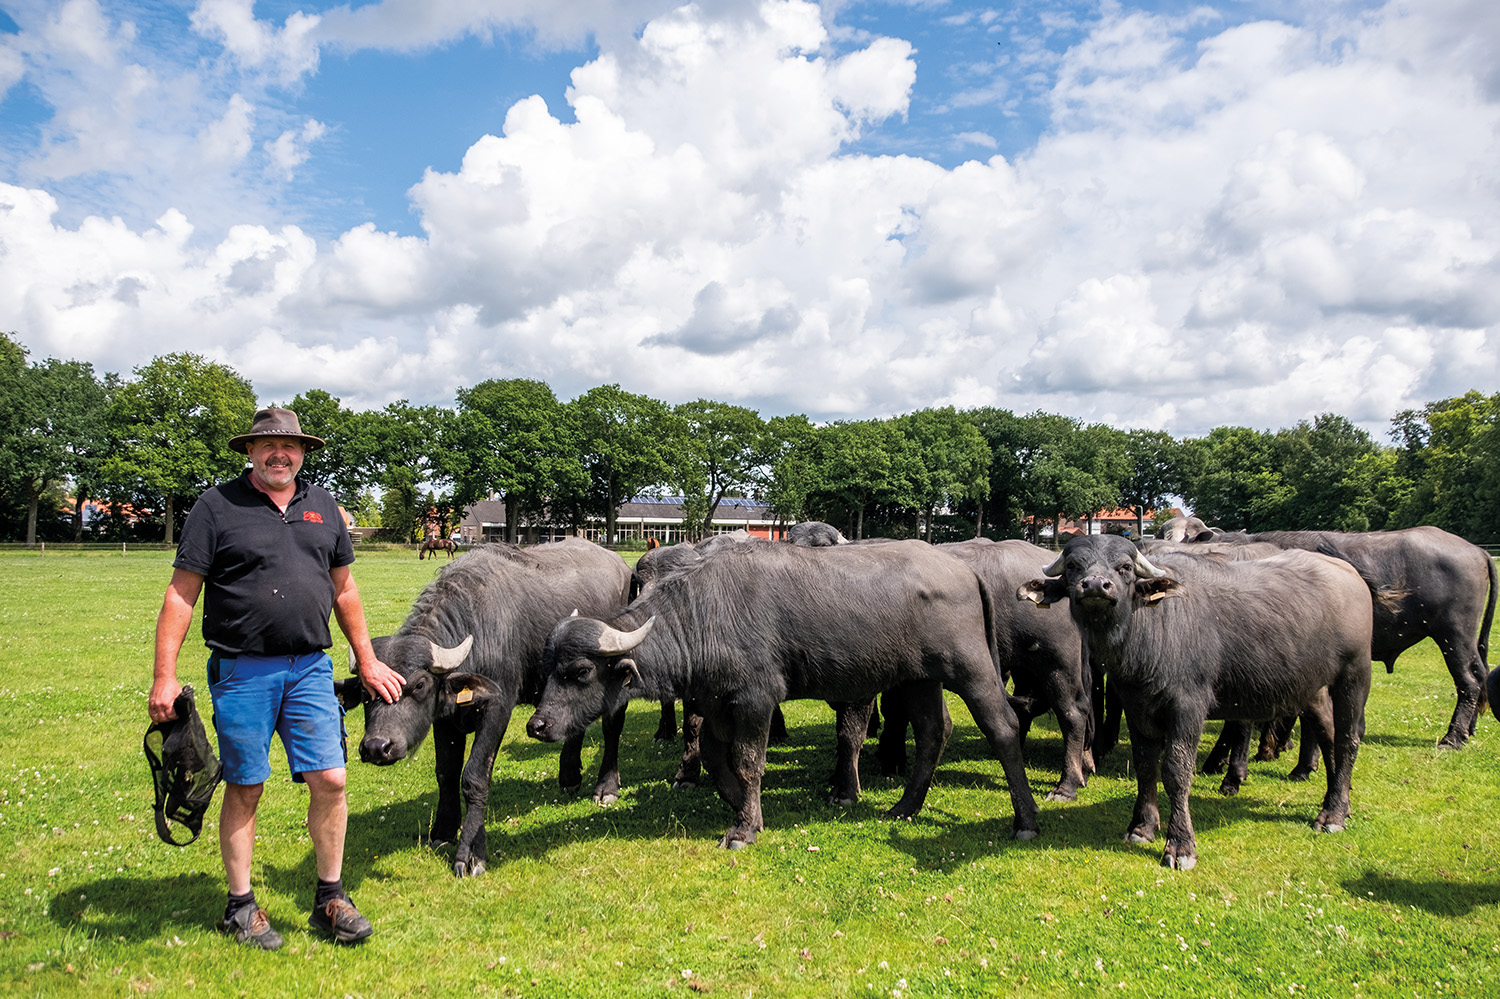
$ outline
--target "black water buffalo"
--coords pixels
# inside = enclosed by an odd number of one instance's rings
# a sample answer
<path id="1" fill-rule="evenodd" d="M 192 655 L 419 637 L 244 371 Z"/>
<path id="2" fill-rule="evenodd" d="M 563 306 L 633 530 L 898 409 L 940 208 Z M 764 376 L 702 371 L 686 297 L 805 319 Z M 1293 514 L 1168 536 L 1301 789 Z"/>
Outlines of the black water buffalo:
<path id="1" fill-rule="evenodd" d="M 1023 738 L 1032 720 L 1049 709 L 1055 713 L 1064 744 L 1062 774 L 1047 800 L 1073 800 L 1094 769 L 1091 749 L 1090 680 L 1082 655 L 1082 642 L 1069 616 L 1040 614 L 1007 598 L 1022 584 L 1038 575 L 1057 558 L 1055 553 L 1024 541 L 975 539 L 934 546 L 940 551 L 961 559 L 979 575 L 995 602 L 993 617 L 1002 680 L 1007 673 L 1014 687 L 1013 707 L 1017 710 Z M 905 757 L 904 725 L 889 712 L 876 755 L 889 773 L 900 769 Z"/>
<path id="2" fill-rule="evenodd" d="M 805 547 L 827 547 L 850 543 L 835 526 L 819 521 L 804 521 L 792 525 L 786 532 L 786 541 L 792 544 Z"/>
<path id="3" fill-rule="evenodd" d="M 847 704 L 867 704 L 881 691 L 900 689 L 917 735 L 916 763 L 902 799 L 889 812 L 894 817 L 913 816 L 922 806 L 945 740 L 942 689 L 945 685 L 963 698 L 1004 766 L 1015 814 L 1013 830 L 1018 839 L 1037 835 L 1036 811 L 1021 758 L 1017 720 L 1000 684 L 984 586 L 969 567 L 919 541 L 877 546 L 851 545 L 812 549 L 783 544 L 733 546 L 668 579 L 620 613 L 602 620 L 574 618 L 559 623 L 548 640 L 546 657 L 550 673 L 540 704 L 526 728 L 533 737 L 552 741 L 574 737 L 594 718 L 618 710 L 633 696 L 687 698 L 703 713 L 703 759 L 735 817 L 719 844 L 734 849 L 753 843 L 763 825 L 760 792 L 771 712 L 784 699 L 812 698 Z"/>
<path id="4" fill-rule="evenodd" d="M 1496 564 L 1481 548 L 1436 527 L 1419 527 L 1387 532 L 1349 533 L 1315 531 L 1271 532 L 1249 535 L 1223 534 L 1215 542 L 1267 542 L 1283 548 L 1316 551 L 1346 560 L 1357 569 L 1375 595 L 1371 655 L 1391 672 L 1399 654 L 1430 636 L 1440 649 L 1455 684 L 1457 703 L 1447 731 L 1438 741 L 1439 747 L 1460 748 L 1474 732 L 1486 701 L 1488 643 L 1497 597 Z"/>
<path id="5" fill-rule="evenodd" d="M 1265 559 L 1235 562 L 1166 553 L 1155 566 L 1124 537 L 1092 536 L 1071 540 L 1045 577 L 1025 583 L 1016 595 L 1045 607 L 1065 599 L 1092 661 L 1103 666 L 1123 704 L 1138 776 L 1138 798 L 1126 836 L 1127 842 L 1153 842 L 1160 823 L 1157 798 L 1158 773 L 1172 805 L 1162 864 L 1187 870 L 1196 864 L 1196 845 L 1187 801 L 1203 726 L 1208 717 L 1262 720 L 1303 709 L 1326 686 L 1333 702 L 1334 764 L 1327 768 L 1328 787 L 1314 829 L 1338 832 L 1348 820 L 1351 776 L 1362 733 L 1364 707 L 1370 685 L 1371 600 L 1365 584 L 1346 562 L 1292 550 Z"/>
<path id="6" fill-rule="evenodd" d="M 460 876 L 481 874 L 488 862 L 484 820 L 495 756 L 516 703 L 537 701 L 544 683 L 543 648 L 553 624 L 576 609 L 589 614 L 608 614 L 626 605 L 630 572 L 619 556 L 585 540 L 570 539 L 524 550 L 507 544 L 484 545 L 444 568 L 418 596 L 409 615 L 395 634 L 372 640 L 377 656 L 407 679 L 399 701 L 365 700 L 365 733 L 359 747 L 362 761 L 387 766 L 408 755 L 433 728 L 439 798 L 430 834 L 435 843 L 458 840 L 453 871 Z M 624 715 L 617 713 L 605 718 L 605 747 L 593 798 L 604 805 L 618 796 L 617 749 Z M 563 748 L 559 780 L 565 789 L 581 785 L 581 728 Z M 340 688 L 346 702 L 361 699 L 362 689 L 356 679 Z M 475 735 L 465 763 L 465 742 L 469 732 Z M 460 793 L 466 809 L 460 830 Z"/>

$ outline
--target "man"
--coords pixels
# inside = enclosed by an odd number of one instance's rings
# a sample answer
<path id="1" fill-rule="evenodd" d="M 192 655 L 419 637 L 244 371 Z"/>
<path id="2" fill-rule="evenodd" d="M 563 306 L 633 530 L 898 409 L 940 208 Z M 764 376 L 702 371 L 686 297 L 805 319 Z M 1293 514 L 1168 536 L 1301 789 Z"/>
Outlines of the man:
<path id="1" fill-rule="evenodd" d="M 325 445 L 322 439 L 301 432 L 297 414 L 284 408 L 260 409 L 248 433 L 231 438 L 229 447 L 247 455 L 252 466 L 240 477 L 203 492 L 186 521 L 156 629 L 154 679 L 147 708 L 153 722 L 175 718 L 173 704 L 180 689 L 175 667 L 200 591 L 207 586 L 202 628 L 209 655 L 208 678 L 226 785 L 218 832 L 229 897 L 219 929 L 241 942 L 273 950 L 283 942 L 255 900 L 250 881 L 256 810 L 268 776 L 271 732 L 279 733 L 294 779 L 310 789 L 307 824 L 314 847 L 318 880 L 310 925 L 347 944 L 367 937 L 373 929 L 342 889 L 341 872 L 347 816 L 345 753 L 341 710 L 333 689 L 328 620 L 331 610 L 351 646 L 359 676 L 369 693 L 390 702 L 399 699 L 404 678 L 378 660 L 371 645 L 360 597 L 349 568 L 354 559 L 352 544 L 335 500 L 326 490 L 296 478 L 306 453 Z"/>

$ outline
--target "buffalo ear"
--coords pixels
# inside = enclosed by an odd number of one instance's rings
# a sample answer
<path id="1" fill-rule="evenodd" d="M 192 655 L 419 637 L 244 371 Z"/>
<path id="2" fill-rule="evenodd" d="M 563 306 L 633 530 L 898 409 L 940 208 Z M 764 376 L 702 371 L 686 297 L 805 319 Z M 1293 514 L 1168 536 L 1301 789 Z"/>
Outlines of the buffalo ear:
<path id="1" fill-rule="evenodd" d="M 1134 593 L 1141 602 L 1147 605 L 1153 605 L 1168 597 L 1179 595 L 1180 583 L 1169 577 L 1164 576 L 1158 578 L 1138 579 L 1134 585 Z"/>
<path id="2" fill-rule="evenodd" d="M 1042 608 L 1046 608 L 1067 598 L 1067 590 L 1065 582 L 1060 578 L 1043 578 L 1030 580 L 1019 587 L 1016 594 L 1018 600 L 1030 600 Z"/>
<path id="3" fill-rule="evenodd" d="M 440 686 L 437 697 L 437 712 L 440 717 L 452 716 L 457 713 L 484 708 L 500 696 L 500 690 L 492 680 L 475 673 L 462 672 L 448 674 L 439 678 Z"/>
<path id="4" fill-rule="evenodd" d="M 612 667 L 623 676 L 622 685 L 629 688 L 632 684 L 644 685 L 636 663 L 632 658 L 626 656 L 613 661 Z"/>
<path id="5" fill-rule="evenodd" d="M 336 697 L 346 711 L 351 710 L 367 700 L 367 693 L 360 678 L 356 676 L 334 681 L 333 685 Z"/>

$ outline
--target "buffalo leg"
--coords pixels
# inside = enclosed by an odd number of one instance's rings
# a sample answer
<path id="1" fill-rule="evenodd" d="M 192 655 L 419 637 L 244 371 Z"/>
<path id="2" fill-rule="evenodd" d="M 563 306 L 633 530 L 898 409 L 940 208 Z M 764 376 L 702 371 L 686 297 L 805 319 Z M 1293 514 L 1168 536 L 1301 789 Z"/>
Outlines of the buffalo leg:
<path id="1" fill-rule="evenodd" d="M 893 818 L 909 818 L 921 810 L 929 791 L 936 767 L 946 741 L 945 720 L 941 685 L 935 681 L 918 681 L 902 685 L 894 694 L 902 703 L 902 712 L 909 721 L 914 732 L 915 750 L 911 776 L 902 797 L 886 814 Z"/>
<path id="2" fill-rule="evenodd" d="M 660 713 L 658 727 L 653 737 L 653 741 L 658 743 L 671 742 L 675 739 L 677 730 L 674 700 L 662 699 L 660 703 Z"/>
<path id="3" fill-rule="evenodd" d="M 1132 713 L 1127 712 L 1126 718 L 1131 744 L 1132 760 L 1137 776 L 1137 797 L 1132 816 L 1124 838 L 1126 843 L 1147 844 L 1154 842 L 1160 821 L 1158 797 L 1162 740 L 1154 733 L 1148 734 L 1132 720 Z"/>
<path id="4" fill-rule="evenodd" d="M 1476 728 L 1478 715 L 1486 700 L 1486 665 L 1479 659 L 1477 645 L 1471 639 L 1467 648 L 1455 647 L 1452 642 L 1439 642 L 1445 662 L 1454 681 L 1457 699 L 1453 715 L 1446 733 L 1436 744 L 1443 748 L 1461 748 Z"/>
<path id="5" fill-rule="evenodd" d="M 602 718 L 603 738 L 603 751 L 598 778 L 593 796 L 594 803 L 603 807 L 618 800 L 620 788 L 620 777 L 618 767 L 618 751 L 625 720 L 625 709 L 623 706 L 613 714 L 606 713 Z"/>
<path id="6" fill-rule="evenodd" d="M 705 719 L 700 738 L 704 762 L 714 776 L 722 797 L 735 813 L 734 821 L 718 844 L 725 849 L 740 849 L 755 842 L 759 831 L 764 829 L 760 798 L 761 781 L 765 766 L 767 740 L 770 726 L 770 710 L 762 713 L 740 708 L 727 719 Z"/>
<path id="7" fill-rule="evenodd" d="M 906 706 L 901 696 L 887 692 L 881 695 L 881 711 L 884 716 L 884 723 L 877 742 L 876 757 L 883 774 L 892 776 L 904 773 L 907 767 L 906 733 L 909 726 Z"/>
<path id="8" fill-rule="evenodd" d="M 1019 722 L 994 672 L 990 670 L 979 674 L 974 680 L 959 678 L 952 681 L 952 688 L 961 697 L 1001 763 L 1006 777 L 1014 813 L 1013 834 L 1017 839 L 1033 839 L 1039 834 L 1036 806 L 1027 778 L 1019 738 Z"/>
<path id="9" fill-rule="evenodd" d="M 702 770 L 701 749 L 701 731 L 703 724 L 703 719 L 689 701 L 683 700 L 683 753 L 678 772 L 673 779 L 672 786 L 673 790 L 688 787 L 696 787 L 700 782 Z"/>
<path id="10" fill-rule="evenodd" d="M 768 738 L 769 742 L 781 743 L 787 741 L 789 735 L 783 713 L 779 704 L 773 708 L 769 725 Z"/>
<path id="11" fill-rule="evenodd" d="M 1224 771 L 1232 755 L 1241 736 L 1237 721 L 1227 721 L 1215 743 L 1204 761 L 1202 771 L 1206 774 L 1214 774 Z"/>
<path id="12" fill-rule="evenodd" d="M 1288 780 L 1300 782 L 1308 780 L 1317 767 L 1320 754 L 1326 769 L 1334 766 L 1335 741 L 1335 726 L 1332 701 L 1326 687 L 1300 716 L 1301 734 L 1297 765 L 1288 775 Z"/>
<path id="13" fill-rule="evenodd" d="M 1315 830 L 1322 832 L 1338 832 L 1344 829 L 1350 813 L 1350 791 L 1353 771 L 1363 733 L 1363 716 L 1370 685 L 1370 676 L 1367 668 L 1361 677 L 1357 670 L 1350 670 L 1356 675 L 1348 676 L 1329 688 L 1332 703 L 1334 732 L 1334 763 L 1327 768 L 1327 789 L 1323 807 L 1313 826 Z"/>
<path id="14" fill-rule="evenodd" d="M 1193 868 L 1197 862 L 1195 836 L 1190 816 L 1189 799 L 1191 784 L 1196 767 L 1197 749 L 1202 733 L 1202 724 L 1180 727 L 1166 742 L 1162 770 L 1162 785 L 1167 794 L 1171 811 L 1167 828 L 1167 838 L 1162 858 L 1162 866 L 1185 870 Z M 1245 726 L 1241 749 L 1248 756 L 1249 727 Z"/>
<path id="15" fill-rule="evenodd" d="M 1076 801 L 1078 790 L 1087 784 L 1087 772 L 1091 769 L 1092 759 L 1086 762 L 1085 757 L 1089 752 L 1091 718 L 1088 691 L 1080 683 L 1075 690 L 1055 691 L 1051 699 L 1064 745 L 1063 767 L 1058 783 L 1046 796 L 1047 801 Z"/>
<path id="16" fill-rule="evenodd" d="M 1221 746 L 1227 747 L 1227 762 L 1223 764 L 1224 776 L 1220 788 L 1220 794 L 1227 796 L 1235 795 L 1248 777 L 1249 746 L 1254 733 L 1254 724 L 1243 720 L 1230 720 L 1225 722 L 1215 749 Z M 1204 772 L 1209 772 L 1206 763 Z"/>
<path id="17" fill-rule="evenodd" d="M 456 876 L 476 876 L 484 872 L 487 861 L 487 843 L 484 823 L 496 754 L 505 732 L 513 708 L 512 704 L 494 706 L 487 709 L 476 732 L 461 778 L 461 787 L 466 809 L 457 847 L 453 869 Z"/>
<path id="18" fill-rule="evenodd" d="M 863 743 L 869 732 L 871 716 L 875 707 L 875 698 L 866 703 L 830 702 L 836 714 L 836 759 L 830 803 L 837 805 L 853 805 L 858 801 L 861 791 L 858 770 L 858 762 Z"/>
<path id="19" fill-rule="evenodd" d="M 438 795 L 437 805 L 429 835 L 432 846 L 441 846 L 451 843 L 457 838 L 462 815 L 460 780 L 464 762 L 466 735 L 460 726 L 445 721 L 436 721 L 433 727 L 433 738 Z"/>
<path id="20" fill-rule="evenodd" d="M 1263 726 L 1262 733 L 1254 759 L 1263 762 L 1278 759 L 1282 751 L 1290 745 L 1292 729 L 1296 722 L 1296 716 L 1286 715 L 1269 721 Z M 1304 738 L 1307 733 L 1304 728 Z"/>
<path id="21" fill-rule="evenodd" d="M 1092 678 L 1092 708 L 1094 719 L 1093 757 L 1096 764 L 1109 754 L 1118 743 L 1121 724 L 1121 706 L 1117 695 L 1109 688 L 1104 671 L 1090 667 Z"/>

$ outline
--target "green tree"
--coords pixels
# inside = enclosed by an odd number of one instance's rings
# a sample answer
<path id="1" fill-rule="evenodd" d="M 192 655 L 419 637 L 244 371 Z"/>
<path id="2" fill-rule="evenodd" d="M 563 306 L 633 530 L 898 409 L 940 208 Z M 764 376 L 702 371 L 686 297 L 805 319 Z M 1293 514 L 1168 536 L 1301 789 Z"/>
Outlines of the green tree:
<path id="1" fill-rule="evenodd" d="M 669 409 L 657 400 L 624 391 L 616 384 L 590 389 L 566 406 L 567 420 L 574 435 L 574 444 L 589 478 L 586 492 L 581 496 L 575 495 L 561 505 L 571 509 L 575 517 L 591 514 L 604 517 L 606 540 L 615 541 L 619 505 L 649 487 L 668 484 L 673 470 L 663 450 L 672 433 Z"/>
<path id="2" fill-rule="evenodd" d="M 1036 515 L 1053 522 L 1055 540 L 1063 519 L 1092 518 L 1099 510 L 1119 505 L 1122 483 L 1129 473 L 1124 433 L 1102 425 L 1084 426 L 1078 421 L 1046 414 L 1034 414 L 1041 443 L 1038 454 L 1030 464 L 1025 482 L 1028 508 Z"/>
<path id="3" fill-rule="evenodd" d="M 767 471 L 767 478 L 764 484 L 764 498 L 773 513 L 782 521 L 794 523 L 807 518 L 807 504 L 813 484 L 807 443 L 815 433 L 815 427 L 804 414 L 774 417 L 766 421 L 766 433 L 763 439 L 763 458 Z"/>
<path id="4" fill-rule="evenodd" d="M 307 454 L 300 476 L 323 486 L 346 508 L 350 508 L 362 493 L 377 482 L 385 466 L 380 429 L 381 414 L 343 409 L 340 399 L 321 389 L 312 389 L 295 397 L 287 406 L 297 413 L 302 430 L 325 440 L 325 447 Z"/>
<path id="5" fill-rule="evenodd" d="M 108 447 L 110 393 L 106 383 L 96 378 L 90 363 L 50 359 L 27 369 L 22 376 L 21 410 L 22 430 L 17 451 L 19 477 L 27 499 L 26 544 L 36 544 L 39 502 L 44 495 L 69 480 L 76 482 L 75 519 L 81 535 L 81 511 Z M 48 520 L 57 520 L 54 506 Z"/>
<path id="6" fill-rule="evenodd" d="M 580 492 L 584 488 L 585 474 L 572 441 L 563 407 L 545 383 L 527 379 L 488 380 L 458 392 L 458 411 L 442 444 L 450 458 L 455 502 L 462 507 L 497 493 L 503 497 L 506 509 L 506 541 L 515 542 L 517 528 L 523 516 L 542 516 L 554 495 Z"/>
<path id="7" fill-rule="evenodd" d="M 1380 466 L 1372 462 L 1379 450 L 1370 436 L 1341 415 L 1321 414 L 1310 423 L 1303 421 L 1277 434 L 1275 448 L 1283 478 L 1292 491 L 1278 516 L 1279 526 L 1289 529 L 1313 529 L 1347 531 L 1367 531 L 1373 526 L 1372 521 L 1385 522 L 1385 512 L 1378 508 L 1374 472 Z"/>
<path id="8" fill-rule="evenodd" d="M 1199 518 L 1229 530 L 1257 531 L 1283 528 L 1283 509 L 1294 492 L 1282 475 L 1274 435 L 1242 427 L 1220 427 L 1211 431 L 1207 437 L 1185 441 L 1183 445 L 1184 496 Z"/>
<path id="9" fill-rule="evenodd" d="M 1465 395 L 1426 404 L 1420 411 L 1402 411 L 1393 421 L 1392 437 L 1397 441 L 1396 477 L 1412 483 L 1391 514 L 1391 527 L 1431 524 L 1483 543 L 1495 538 L 1500 517 L 1500 422 L 1500 394 L 1486 396 L 1472 390 Z"/>
<path id="10" fill-rule="evenodd" d="M 956 507 L 965 501 L 979 502 L 989 494 L 991 453 L 984 436 L 972 420 L 952 407 L 926 409 L 898 418 L 895 423 L 916 450 L 917 469 L 913 477 L 914 497 L 920 513 L 919 521 L 927 525 L 927 540 L 933 541 L 933 527 L 938 510 Z M 976 524 L 975 535 L 980 534 L 980 525 Z"/>
<path id="11" fill-rule="evenodd" d="M 176 521 L 185 515 L 187 502 L 215 483 L 237 475 L 245 467 L 245 459 L 228 448 L 228 439 L 248 429 L 257 407 L 252 385 L 230 368 L 189 352 L 161 356 L 134 370 L 135 380 L 124 383 L 115 395 L 112 420 L 117 435 L 112 456 L 104 462 L 104 477 L 161 513 L 165 542 L 174 541 Z"/>
<path id="12" fill-rule="evenodd" d="M 703 537 L 711 531 L 712 521 L 722 500 L 729 496 L 747 497 L 764 482 L 766 454 L 765 445 L 766 426 L 757 413 L 747 408 L 703 399 L 679 405 L 672 410 L 678 430 L 670 437 L 674 445 L 668 457 L 676 471 L 675 478 L 687 504 L 691 500 L 697 522 L 696 537 Z"/>
<path id="13" fill-rule="evenodd" d="M 1136 539 L 1144 537 L 1144 518 L 1147 511 L 1159 511 L 1167 504 L 1168 496 L 1181 491 L 1178 463 L 1179 446 L 1172 436 L 1162 431 L 1136 429 L 1128 432 L 1124 444 L 1128 472 L 1120 487 L 1120 503 L 1136 513 Z"/>

